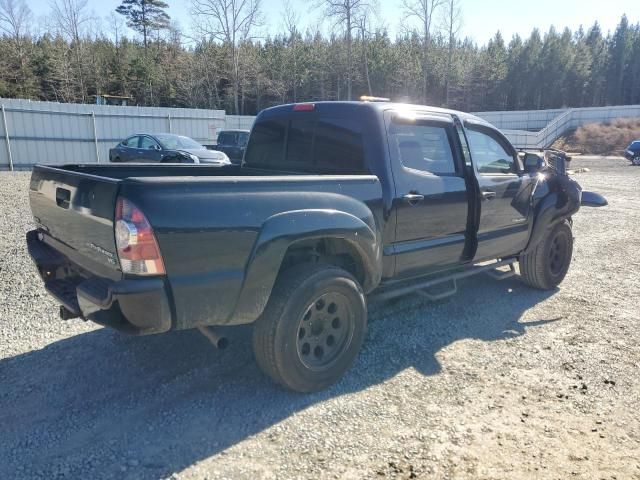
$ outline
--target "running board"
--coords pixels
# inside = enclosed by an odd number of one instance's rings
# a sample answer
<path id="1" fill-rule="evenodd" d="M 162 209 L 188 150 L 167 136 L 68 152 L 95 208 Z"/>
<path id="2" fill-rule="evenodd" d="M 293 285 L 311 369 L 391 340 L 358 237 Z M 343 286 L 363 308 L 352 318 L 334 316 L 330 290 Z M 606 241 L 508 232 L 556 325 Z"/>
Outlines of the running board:
<path id="1" fill-rule="evenodd" d="M 374 301 L 383 301 L 399 297 L 416 292 L 430 300 L 439 300 L 457 293 L 457 281 L 461 279 L 484 273 L 488 273 L 499 280 L 505 279 L 515 275 L 515 265 L 516 259 L 502 260 L 486 264 L 475 265 L 464 270 L 436 278 L 430 277 L 419 279 L 415 279 L 398 282 L 391 285 L 381 287 L 373 292 L 369 296 L 369 300 Z M 447 282 L 452 282 L 452 288 L 436 294 L 430 293 L 428 289 Z M 510 266 L 509 272 L 495 272 L 499 267 Z"/>
<path id="2" fill-rule="evenodd" d="M 506 271 L 502 270 L 497 269 L 499 268 L 494 268 L 485 272 L 486 274 L 499 281 L 507 279 L 512 277 L 516 275 L 515 263 L 511 263 L 509 266 L 509 270 Z"/>
<path id="3" fill-rule="evenodd" d="M 457 280 L 451 280 L 452 287 L 439 293 L 431 293 L 428 288 L 423 289 L 417 291 L 418 294 L 426 298 L 431 301 L 438 301 L 447 298 L 456 294 L 458 290 L 457 285 Z"/>

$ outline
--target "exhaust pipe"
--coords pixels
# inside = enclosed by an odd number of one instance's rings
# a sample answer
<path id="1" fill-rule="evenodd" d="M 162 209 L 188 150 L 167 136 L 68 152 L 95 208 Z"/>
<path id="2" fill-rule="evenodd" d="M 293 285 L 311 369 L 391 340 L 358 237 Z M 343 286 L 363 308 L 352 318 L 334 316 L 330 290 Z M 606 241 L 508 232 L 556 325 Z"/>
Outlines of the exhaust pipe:
<path id="1" fill-rule="evenodd" d="M 229 344 L 229 340 L 225 336 L 221 335 L 215 331 L 212 327 L 201 326 L 197 328 L 212 344 L 216 348 L 221 350 L 226 349 Z"/>
<path id="2" fill-rule="evenodd" d="M 76 313 L 70 310 L 66 307 L 62 305 L 60 305 L 59 314 L 61 320 L 65 321 L 77 318 L 81 316 Z"/>

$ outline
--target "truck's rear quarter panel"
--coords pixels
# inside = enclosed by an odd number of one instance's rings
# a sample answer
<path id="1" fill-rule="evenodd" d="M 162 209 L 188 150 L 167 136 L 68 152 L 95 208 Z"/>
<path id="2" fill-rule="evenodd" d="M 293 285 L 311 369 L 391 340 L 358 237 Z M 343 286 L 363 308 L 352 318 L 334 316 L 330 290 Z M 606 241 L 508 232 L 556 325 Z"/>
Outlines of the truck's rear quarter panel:
<path id="1" fill-rule="evenodd" d="M 175 327 L 180 329 L 209 324 L 241 323 L 250 319 L 233 317 L 237 306 L 243 302 L 255 302 L 257 311 L 265 303 L 278 271 L 277 266 L 259 279 L 245 277 L 249 268 L 264 225 L 274 216 L 287 212 L 303 210 L 333 210 L 349 212 L 377 230 L 376 224 L 383 220 L 373 218 L 382 214 L 381 189 L 377 178 L 372 176 L 271 176 L 267 177 L 232 177 L 210 178 L 180 177 L 128 179 L 122 183 L 121 194 L 142 209 L 153 227 L 163 256 L 175 306 Z M 248 298 L 241 296 L 249 281 L 261 283 Z M 256 290 L 268 293 L 254 299 Z M 282 259 L 275 258 L 274 266 Z M 297 239 L 292 235 L 291 243 Z"/>

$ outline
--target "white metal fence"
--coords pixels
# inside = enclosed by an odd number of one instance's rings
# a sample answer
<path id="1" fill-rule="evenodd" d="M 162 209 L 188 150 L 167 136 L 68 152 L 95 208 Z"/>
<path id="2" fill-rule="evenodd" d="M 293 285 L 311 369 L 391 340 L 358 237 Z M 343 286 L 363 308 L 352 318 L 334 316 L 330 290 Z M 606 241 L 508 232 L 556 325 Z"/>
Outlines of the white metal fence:
<path id="1" fill-rule="evenodd" d="M 0 149 L 0 169 L 28 168 L 37 163 L 52 164 L 91 162 L 108 162 L 108 150 L 124 138 L 137 132 L 171 132 L 189 136 L 204 144 L 214 144 L 221 129 L 250 129 L 256 117 L 227 115 L 221 110 L 107 106 L 42 102 L 12 99 L 0 99 L 1 112 Z M 517 148 L 546 148 L 569 130 L 588 123 L 609 121 L 618 118 L 640 118 L 640 105 L 630 106 L 534 111 L 480 112 L 476 114 L 501 129 Z"/>
<path id="2" fill-rule="evenodd" d="M 56 103 L 52 102 L 33 102 L 26 100 L 0 99 L 2 114 L 0 136 L 0 168 L 27 168 L 36 163 L 51 164 L 90 162 L 107 162 L 109 149 L 126 137 L 136 132 L 169 132 L 187 135 L 202 143 L 215 143 L 218 131 L 225 128 L 225 112 L 220 110 L 210 110 L 167 108 L 107 106 Z"/>
<path id="3" fill-rule="evenodd" d="M 622 118 L 640 118 L 640 105 L 632 105 L 630 106 L 600 107 L 542 111 L 538 112 L 533 111 L 513 112 L 485 112 L 476 114 L 498 127 L 517 148 L 548 148 L 559 138 L 571 130 L 589 123 L 601 123 Z M 536 129 L 544 117 L 551 119 L 540 129 Z"/>

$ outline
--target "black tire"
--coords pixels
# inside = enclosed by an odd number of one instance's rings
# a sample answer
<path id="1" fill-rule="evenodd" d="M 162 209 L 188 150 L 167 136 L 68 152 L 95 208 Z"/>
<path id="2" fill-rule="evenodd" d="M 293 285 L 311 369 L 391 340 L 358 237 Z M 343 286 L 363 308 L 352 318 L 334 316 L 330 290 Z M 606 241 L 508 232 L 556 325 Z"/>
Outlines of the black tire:
<path id="1" fill-rule="evenodd" d="M 323 390 L 338 381 L 350 367 L 361 348 L 366 333 L 367 315 L 365 296 L 359 283 L 351 274 L 335 266 L 306 264 L 294 267 L 284 272 L 277 281 L 265 310 L 254 326 L 253 335 L 253 348 L 257 363 L 263 371 L 274 380 L 285 387 L 298 392 L 307 393 Z"/>
<path id="2" fill-rule="evenodd" d="M 565 220 L 552 228 L 534 250 L 527 254 L 520 256 L 519 262 L 521 277 L 526 284 L 537 289 L 548 290 L 557 287 L 565 278 L 571 263 L 573 248 L 573 237 L 570 223 Z"/>
<path id="3" fill-rule="evenodd" d="M 636 166 L 640 166 L 640 156 L 637 156 L 632 159 L 632 165 Z"/>

